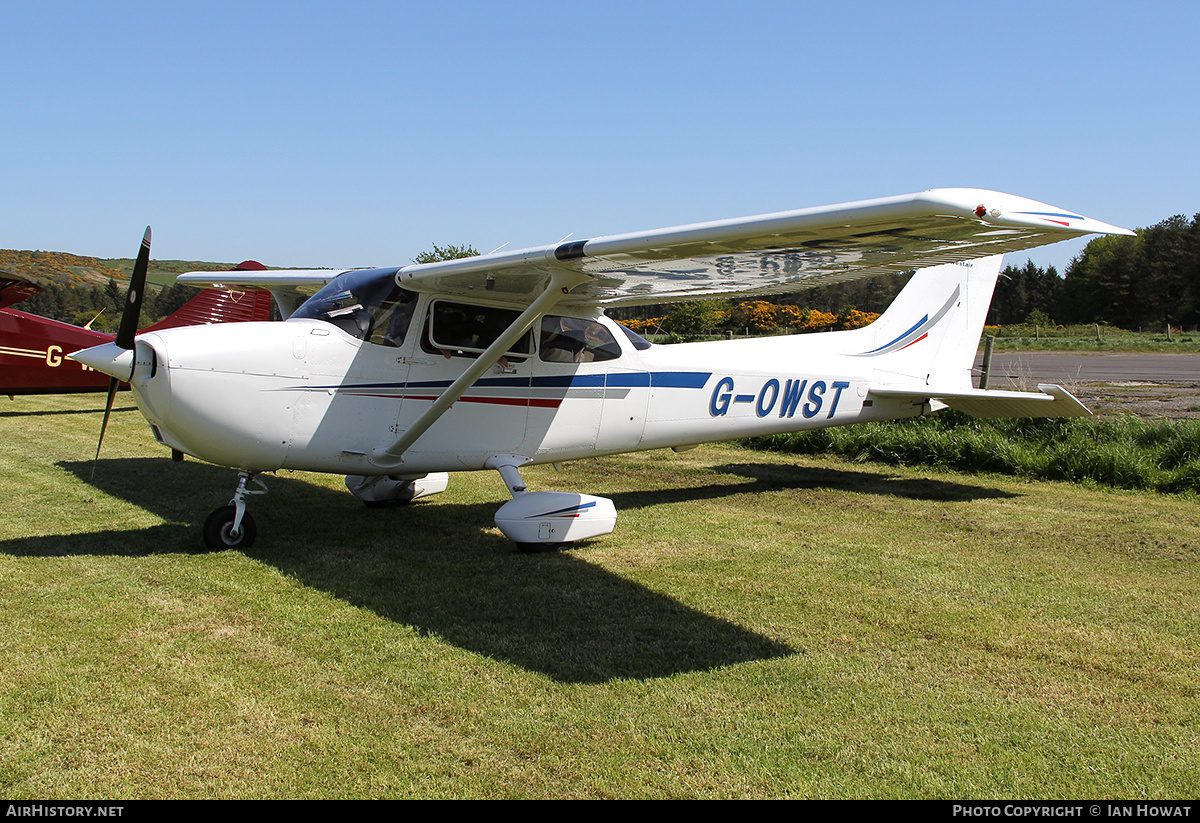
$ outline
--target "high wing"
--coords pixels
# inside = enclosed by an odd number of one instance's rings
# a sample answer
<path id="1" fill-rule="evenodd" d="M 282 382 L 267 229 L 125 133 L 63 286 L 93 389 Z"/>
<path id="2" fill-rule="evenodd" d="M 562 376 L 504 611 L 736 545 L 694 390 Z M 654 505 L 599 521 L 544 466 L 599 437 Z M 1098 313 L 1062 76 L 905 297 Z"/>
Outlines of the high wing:
<path id="1" fill-rule="evenodd" d="M 920 193 L 596 238 L 454 260 L 400 267 L 396 279 L 408 289 L 526 305 L 545 290 L 553 272 L 578 274 L 580 282 L 558 301 L 561 306 L 602 306 L 659 303 L 700 298 L 784 293 L 833 282 L 1024 250 L 1090 233 L 1130 235 L 1134 232 L 1026 198 L 981 189 L 935 189 Z M 312 271 L 189 273 L 178 280 L 194 284 L 259 286 L 273 290 L 300 285 L 323 285 L 341 270 Z"/>
<path id="2" fill-rule="evenodd" d="M 915 194 L 597 238 L 494 255 L 402 268 L 397 279 L 412 289 L 465 295 L 488 291 L 495 296 L 537 293 L 551 269 L 570 268 L 588 277 L 561 300 L 562 305 L 634 305 L 697 298 L 784 293 L 833 282 L 1018 251 L 1089 233 L 1133 233 L 1027 198 L 976 189 L 941 189 Z"/>

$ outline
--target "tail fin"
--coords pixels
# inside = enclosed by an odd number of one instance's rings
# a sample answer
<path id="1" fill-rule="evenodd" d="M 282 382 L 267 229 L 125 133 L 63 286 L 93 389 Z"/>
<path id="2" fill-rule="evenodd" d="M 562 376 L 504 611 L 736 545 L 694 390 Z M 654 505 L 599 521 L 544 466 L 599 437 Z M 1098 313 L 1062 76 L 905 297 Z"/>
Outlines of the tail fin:
<path id="1" fill-rule="evenodd" d="M 141 331 L 154 331 L 183 326 L 261 320 L 270 320 L 271 299 L 268 291 L 257 289 L 242 290 L 220 289 L 202 289 L 199 293 L 175 312 L 160 322 Z"/>
<path id="2" fill-rule="evenodd" d="M 971 388 L 971 371 L 986 316 L 1001 267 L 1003 255 L 939 265 L 919 270 L 878 320 L 863 331 L 866 345 L 853 356 L 875 359 L 877 379 L 882 383 Z"/>

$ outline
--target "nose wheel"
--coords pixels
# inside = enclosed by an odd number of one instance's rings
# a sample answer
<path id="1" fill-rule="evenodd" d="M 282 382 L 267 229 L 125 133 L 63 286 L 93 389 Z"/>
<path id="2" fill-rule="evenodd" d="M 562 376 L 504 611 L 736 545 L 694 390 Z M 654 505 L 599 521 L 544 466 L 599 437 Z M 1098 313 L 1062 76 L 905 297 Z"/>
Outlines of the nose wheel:
<path id="1" fill-rule="evenodd" d="M 232 505 L 226 505 L 213 511 L 204 524 L 204 540 L 207 548 L 211 550 L 242 549 L 252 546 L 256 535 L 256 525 L 252 516 L 243 511 L 241 522 L 234 528 L 238 510 Z"/>
<path id="2" fill-rule="evenodd" d="M 207 518 L 203 530 L 205 545 L 211 550 L 242 549 L 252 547 L 256 536 L 256 526 L 253 518 L 246 510 L 244 498 L 249 495 L 263 494 L 267 493 L 267 487 L 255 474 L 248 472 L 239 472 L 238 484 L 233 497 L 228 505 L 218 508 Z M 246 480 L 253 480 L 260 489 L 246 489 Z"/>

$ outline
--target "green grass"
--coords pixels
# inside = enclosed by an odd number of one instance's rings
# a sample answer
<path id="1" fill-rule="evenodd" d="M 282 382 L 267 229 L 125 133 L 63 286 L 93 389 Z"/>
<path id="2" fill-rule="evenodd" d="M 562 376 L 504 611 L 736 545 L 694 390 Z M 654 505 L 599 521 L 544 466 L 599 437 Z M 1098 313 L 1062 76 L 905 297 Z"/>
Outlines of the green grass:
<path id="1" fill-rule="evenodd" d="M 267 480 L 272 494 L 250 501 L 259 525 L 259 544 L 245 552 L 201 553 L 198 525 L 233 491 L 233 472 L 193 462 L 172 463 L 133 410 L 115 413 L 93 483 L 89 479 L 100 398 L 20 398 L 0 408 L 1 484 L 6 504 L 0 523 L 0 791 L 9 798 L 274 797 L 686 797 L 1181 798 L 1200 793 L 1200 719 L 1197 715 L 1200 518 L 1192 498 L 755 452 L 729 445 L 615 457 L 526 472 L 531 487 L 588 491 L 613 497 L 621 514 L 616 533 L 555 555 L 517 555 L 490 522 L 507 493 L 493 474 L 454 475 L 447 493 L 401 510 L 366 510 L 341 488 L 341 478 L 287 473 Z"/>
<path id="2" fill-rule="evenodd" d="M 1164 326 L 1152 331 L 1132 331 L 1101 325 L 1098 337 L 1095 325 L 1084 324 L 1050 329 L 1043 328 L 1035 331 L 1034 327 L 1026 325 L 1006 326 L 995 337 L 994 352 L 1032 351 L 1061 351 L 1106 353 L 1129 352 L 1158 353 L 1200 353 L 1200 333 L 1174 329 L 1169 339 Z M 985 331 L 979 347 L 982 352 L 989 330 Z"/>
<path id="3" fill-rule="evenodd" d="M 1054 351 L 1100 353 L 1140 352 L 1145 353 L 1200 353 L 1200 332 L 1186 332 L 1174 331 L 1169 341 L 1164 330 L 1156 332 L 1135 332 L 1112 328 L 1102 328 L 1100 340 L 1096 340 L 1093 326 L 1072 326 L 1069 332 L 1060 329 L 1049 334 L 1044 330 L 1036 337 L 1031 327 L 1028 331 L 1010 328 L 995 339 L 994 349 L 995 353 Z M 682 338 L 664 334 L 656 335 L 646 334 L 646 339 L 659 344 L 682 342 Z M 727 339 L 721 335 L 711 335 L 701 339 L 710 340 Z M 985 349 L 986 331 L 979 344 L 979 352 Z"/>
<path id="4" fill-rule="evenodd" d="M 876 461 L 895 465 L 932 466 L 970 472 L 996 472 L 1025 478 L 1063 480 L 1125 488 L 1200 494 L 1200 420 L 1148 420 L 1127 416 L 1104 420 L 1081 418 L 1057 419 L 975 419 L 949 410 L 927 417 L 785 434 L 748 441 L 752 447 L 798 454 L 836 454 L 853 461 Z"/>

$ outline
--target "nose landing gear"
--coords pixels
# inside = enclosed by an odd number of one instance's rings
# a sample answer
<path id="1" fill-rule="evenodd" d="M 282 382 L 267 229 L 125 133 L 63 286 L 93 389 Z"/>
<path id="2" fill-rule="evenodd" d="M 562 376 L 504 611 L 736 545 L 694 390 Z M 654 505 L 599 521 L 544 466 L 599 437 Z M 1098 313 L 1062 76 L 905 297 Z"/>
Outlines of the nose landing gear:
<path id="1" fill-rule="evenodd" d="M 244 498 L 249 495 L 265 494 L 268 490 L 265 484 L 253 472 L 241 471 L 238 475 L 238 484 L 230 503 L 213 511 L 207 519 L 203 529 L 204 540 L 207 548 L 214 550 L 250 548 L 253 544 L 256 534 L 256 526 L 252 517 L 246 510 Z M 252 480 L 260 489 L 246 489 L 246 480 Z"/>

